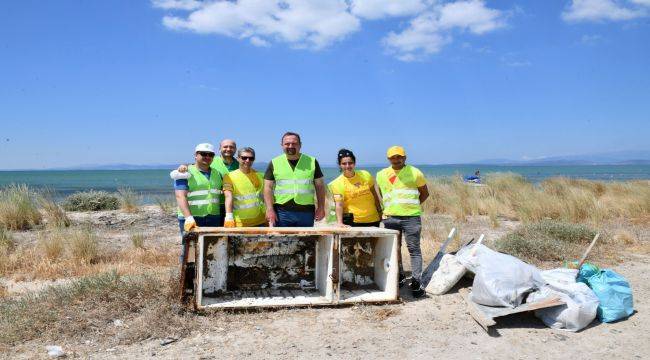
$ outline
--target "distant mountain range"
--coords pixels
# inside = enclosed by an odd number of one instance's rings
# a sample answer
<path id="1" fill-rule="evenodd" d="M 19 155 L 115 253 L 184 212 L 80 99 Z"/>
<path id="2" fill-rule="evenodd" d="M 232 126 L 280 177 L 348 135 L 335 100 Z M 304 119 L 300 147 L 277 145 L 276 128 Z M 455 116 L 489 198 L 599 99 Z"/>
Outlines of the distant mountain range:
<path id="1" fill-rule="evenodd" d="M 543 165 L 550 166 L 591 165 L 650 165 L 650 151 L 621 151 L 617 152 L 599 153 L 590 154 L 544 157 L 532 159 L 519 160 L 505 159 L 485 159 L 470 164 L 493 165 L 522 165 L 539 166 Z"/>
<path id="2" fill-rule="evenodd" d="M 561 156 L 543 157 L 532 159 L 519 160 L 507 159 L 485 159 L 477 161 L 454 164 L 422 164 L 418 163 L 418 165 L 480 165 L 523 166 L 564 166 L 587 165 L 650 165 L 650 150 L 646 151 L 622 151 L 616 152 Z M 76 166 L 63 167 L 44 169 L 45 170 L 146 170 L 161 169 L 170 170 L 177 167 L 180 163 L 166 164 L 162 163 L 141 165 L 142 164 L 88 164 Z M 265 169 L 269 163 L 265 162 L 259 162 L 255 164 L 255 169 Z M 365 164 L 366 167 L 371 167 L 376 165 L 377 167 L 386 166 L 385 164 Z M 334 167 L 334 165 L 322 164 L 323 167 Z"/>

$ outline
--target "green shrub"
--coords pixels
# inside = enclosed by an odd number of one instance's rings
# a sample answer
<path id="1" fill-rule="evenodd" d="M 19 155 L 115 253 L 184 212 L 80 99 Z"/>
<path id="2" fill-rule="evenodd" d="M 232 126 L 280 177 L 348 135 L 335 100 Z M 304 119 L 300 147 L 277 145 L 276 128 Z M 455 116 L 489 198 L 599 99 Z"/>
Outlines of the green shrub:
<path id="1" fill-rule="evenodd" d="M 512 255 L 526 261 L 536 263 L 544 261 L 567 261 L 579 258 L 595 235 L 596 231 L 584 225 L 573 224 L 556 221 L 545 220 L 540 222 L 522 225 L 499 239 L 495 243 L 495 250 Z"/>
<path id="2" fill-rule="evenodd" d="M 84 192 L 79 192 L 71 195 L 66 198 L 63 204 L 63 208 L 68 211 L 89 211 L 112 210 L 116 210 L 119 208 L 120 204 L 118 197 L 112 194 L 102 191 L 89 190 Z"/>
<path id="3" fill-rule="evenodd" d="M 41 223 L 42 217 L 37 207 L 35 194 L 29 189 L 27 185 L 16 185 L 12 184 L 0 191 L 0 225 L 11 230 L 26 230 Z"/>

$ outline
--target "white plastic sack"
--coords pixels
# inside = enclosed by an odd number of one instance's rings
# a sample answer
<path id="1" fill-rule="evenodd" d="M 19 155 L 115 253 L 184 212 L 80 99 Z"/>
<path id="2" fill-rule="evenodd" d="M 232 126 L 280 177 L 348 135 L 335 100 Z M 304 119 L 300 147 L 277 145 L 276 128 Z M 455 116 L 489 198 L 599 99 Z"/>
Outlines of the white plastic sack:
<path id="1" fill-rule="evenodd" d="M 541 272 L 541 275 L 548 284 L 538 291 L 529 295 L 528 302 L 542 300 L 550 296 L 559 295 L 566 304 L 561 306 L 536 310 L 535 315 L 543 321 L 547 326 L 557 329 L 562 329 L 570 331 L 578 331 L 589 325 L 596 317 L 599 301 L 596 295 L 586 284 L 576 281 L 577 270 L 560 268 Z"/>
<path id="2" fill-rule="evenodd" d="M 170 178 L 173 180 L 188 179 L 192 176 L 190 172 L 188 171 L 182 173 L 177 170 L 174 170 L 170 172 Z"/>
<path id="3" fill-rule="evenodd" d="M 431 279 L 425 290 L 428 294 L 440 295 L 447 292 L 462 278 L 466 271 L 466 268 L 458 261 L 454 255 L 450 254 L 444 254 L 441 260 L 439 267 L 432 275 Z"/>
<path id="4" fill-rule="evenodd" d="M 512 256 L 500 253 L 492 250 L 483 245 L 479 244 L 463 248 L 457 255 L 458 261 L 475 274 L 471 296 L 471 300 L 479 304 L 490 306 L 496 306 L 515 307 L 521 304 L 526 294 L 545 285 L 544 281 L 538 269 Z"/>

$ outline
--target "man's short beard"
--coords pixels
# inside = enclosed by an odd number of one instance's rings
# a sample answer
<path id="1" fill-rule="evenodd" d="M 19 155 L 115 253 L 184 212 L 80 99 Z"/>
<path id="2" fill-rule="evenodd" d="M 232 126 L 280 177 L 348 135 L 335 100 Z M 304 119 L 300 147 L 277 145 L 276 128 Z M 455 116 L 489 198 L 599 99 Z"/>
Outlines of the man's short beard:
<path id="1" fill-rule="evenodd" d="M 297 152 L 297 150 L 293 148 L 290 148 L 285 150 L 286 152 L 286 154 L 291 155 L 295 155 Z"/>

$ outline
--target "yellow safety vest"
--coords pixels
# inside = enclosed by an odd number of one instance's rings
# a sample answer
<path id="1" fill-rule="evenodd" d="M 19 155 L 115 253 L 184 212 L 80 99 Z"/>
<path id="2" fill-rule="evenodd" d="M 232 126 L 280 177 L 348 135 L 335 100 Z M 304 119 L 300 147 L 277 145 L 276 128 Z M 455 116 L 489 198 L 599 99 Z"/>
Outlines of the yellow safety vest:
<path id="1" fill-rule="evenodd" d="M 304 205 L 315 205 L 314 197 L 315 191 L 314 183 L 315 165 L 315 159 L 302 153 L 295 168 L 293 170 L 284 154 L 277 157 L 272 160 L 275 181 L 274 196 L 274 202 L 278 204 L 284 204 L 293 199 L 297 204 Z"/>
<path id="2" fill-rule="evenodd" d="M 392 184 L 388 178 L 395 173 L 391 167 L 386 168 L 377 173 L 376 180 L 381 190 L 384 209 L 383 214 L 390 216 L 417 216 L 421 215 L 422 211 L 419 199 L 419 193 L 416 181 L 416 175 L 412 166 L 407 165 L 400 170 Z"/>
<path id="3" fill-rule="evenodd" d="M 259 179 L 259 186 L 256 188 L 247 175 L 240 170 L 236 170 L 229 173 L 229 176 L 233 184 L 233 216 L 238 227 L 242 227 L 244 222 L 249 223 L 255 219 L 259 219 L 259 222 L 251 225 L 259 225 L 265 221 L 265 207 L 262 199 L 263 183 L 263 175 L 256 173 Z"/>

